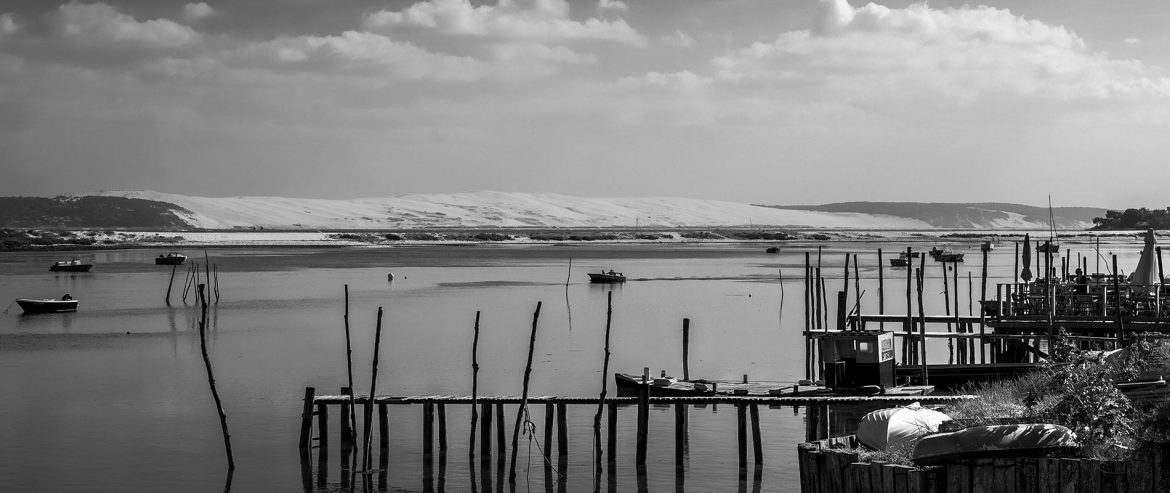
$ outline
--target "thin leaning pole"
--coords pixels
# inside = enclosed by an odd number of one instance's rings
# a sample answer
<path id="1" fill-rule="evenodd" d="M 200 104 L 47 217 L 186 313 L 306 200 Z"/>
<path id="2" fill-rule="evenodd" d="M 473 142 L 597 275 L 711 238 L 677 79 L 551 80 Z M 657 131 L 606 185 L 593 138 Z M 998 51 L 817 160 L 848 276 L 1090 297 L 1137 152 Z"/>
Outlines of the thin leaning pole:
<path id="1" fill-rule="evenodd" d="M 471 419 L 469 449 L 469 459 L 474 459 L 475 455 L 476 432 L 478 417 L 477 395 L 479 366 L 477 358 L 477 352 L 480 329 L 480 318 L 481 312 L 477 310 L 474 325 L 474 334 L 472 352 L 473 383 L 472 390 Z"/>
<path id="2" fill-rule="evenodd" d="M 512 448 L 510 464 L 509 482 L 515 484 L 516 471 L 517 447 L 520 429 L 527 404 L 527 398 L 535 344 L 538 321 L 542 304 L 539 300 L 533 316 L 528 357 L 524 376 L 521 401 L 518 409 L 512 441 Z"/>
<path id="3" fill-rule="evenodd" d="M 607 310 L 605 336 L 604 355 L 602 377 L 602 387 L 596 413 L 594 419 L 594 438 L 595 472 L 596 472 L 595 481 L 599 481 L 601 469 L 602 469 L 601 460 L 603 454 L 600 440 L 601 432 L 601 419 L 607 394 L 608 370 L 611 353 L 610 350 L 610 339 L 612 320 L 612 290 L 607 295 Z M 612 455 L 613 451 L 608 452 Z"/>
<path id="4" fill-rule="evenodd" d="M 371 456 L 370 447 L 372 436 L 372 418 L 373 404 L 375 396 L 378 371 L 380 339 L 382 325 L 383 311 L 382 307 L 378 307 L 375 333 L 374 356 L 373 354 L 371 381 L 370 390 L 365 405 L 364 425 L 363 432 L 364 437 L 363 454 L 363 471 L 368 475 L 371 464 Z"/>

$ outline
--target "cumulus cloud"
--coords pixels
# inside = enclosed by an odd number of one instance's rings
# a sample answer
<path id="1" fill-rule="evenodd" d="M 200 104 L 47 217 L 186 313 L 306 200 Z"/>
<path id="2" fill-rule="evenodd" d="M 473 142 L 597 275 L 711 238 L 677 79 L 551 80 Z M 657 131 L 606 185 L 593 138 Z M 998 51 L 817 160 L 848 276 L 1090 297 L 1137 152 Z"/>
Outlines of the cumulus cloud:
<path id="1" fill-rule="evenodd" d="M 695 90 L 710 86 L 713 82 L 712 77 L 701 76 L 689 71 L 684 71 L 669 73 L 649 72 L 643 76 L 624 78 L 618 84 L 625 87 L 660 88 L 679 91 Z"/>
<path id="2" fill-rule="evenodd" d="M 61 5 L 57 11 L 50 15 L 50 21 L 56 34 L 62 38 L 77 44 L 92 47 L 98 47 L 112 45 L 131 45 L 161 48 L 172 48 L 189 44 L 199 39 L 199 35 L 192 29 L 167 19 L 159 19 L 140 21 L 129 15 L 120 12 L 112 6 L 102 3 L 84 4 L 75 1 Z"/>
<path id="3" fill-rule="evenodd" d="M 203 1 L 198 3 L 189 3 L 184 5 L 183 10 L 184 18 L 190 21 L 197 21 L 214 15 L 217 11 Z"/>
<path id="4" fill-rule="evenodd" d="M 628 10 L 628 5 L 620 0 L 598 0 L 597 10 L 600 12 L 624 12 Z"/>
<path id="5" fill-rule="evenodd" d="M 1123 41 L 1126 45 L 1134 46 L 1138 46 L 1142 44 L 1142 42 L 1140 39 L 1136 38 L 1128 37 L 1130 38 L 1124 38 Z"/>
<path id="6" fill-rule="evenodd" d="M 1090 52 L 1082 38 L 1065 28 L 1023 18 L 1005 10 L 985 6 L 937 9 L 919 3 L 898 10 L 871 3 L 856 9 L 843 0 L 821 0 L 819 14 L 810 30 L 785 32 L 770 42 L 758 42 L 714 61 L 720 81 L 738 84 L 759 84 L 784 87 L 820 87 L 851 100 L 932 97 L 952 104 L 967 105 L 989 95 L 1009 95 L 1060 100 L 1151 96 L 1170 96 L 1170 80 L 1151 74 L 1152 70 L 1136 61 L 1109 59 L 1105 54 Z"/>
<path id="7" fill-rule="evenodd" d="M 22 26 L 16 19 L 14 14 L 9 13 L 0 14 L 0 37 L 14 34 L 20 30 Z"/>
<path id="8" fill-rule="evenodd" d="M 646 45 L 646 39 L 622 19 L 607 21 L 595 18 L 578 21 L 569 18 L 569 3 L 564 0 L 501 0 L 495 5 L 473 6 L 469 0 L 433 0 L 414 4 L 401 11 L 383 10 L 367 15 L 366 25 L 373 29 L 407 26 L 432 29 L 448 35 L 474 37 L 486 37 L 505 40 L 536 40 L 546 42 L 585 40 L 617 42 L 641 47 Z"/>
<path id="9" fill-rule="evenodd" d="M 669 35 L 663 36 L 659 40 L 664 44 L 672 47 L 687 48 L 692 47 L 695 43 L 695 39 L 679 30 L 676 30 Z"/>
<path id="10" fill-rule="evenodd" d="M 331 73 L 380 74 L 391 74 L 407 80 L 472 81 L 482 78 L 487 70 L 484 63 L 473 58 L 434 53 L 409 43 L 397 41 L 380 34 L 358 31 L 347 31 L 339 35 L 284 37 L 252 44 L 239 48 L 229 59 L 248 64 L 260 63 L 275 68 L 298 68 Z"/>

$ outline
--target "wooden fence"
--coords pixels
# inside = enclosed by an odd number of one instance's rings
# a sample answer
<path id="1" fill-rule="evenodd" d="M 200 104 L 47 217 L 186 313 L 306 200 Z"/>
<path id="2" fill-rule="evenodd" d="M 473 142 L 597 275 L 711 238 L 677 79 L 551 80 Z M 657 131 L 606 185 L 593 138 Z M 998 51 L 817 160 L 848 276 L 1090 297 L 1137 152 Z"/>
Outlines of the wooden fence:
<path id="1" fill-rule="evenodd" d="M 803 493 L 1094 493 L 1102 492 L 1139 493 L 1170 492 L 1170 444 L 1141 448 L 1129 461 L 1116 461 L 1070 458 L 975 458 L 939 466 L 917 467 L 881 462 L 859 462 L 854 435 L 801 444 L 797 447 L 801 489 Z"/>

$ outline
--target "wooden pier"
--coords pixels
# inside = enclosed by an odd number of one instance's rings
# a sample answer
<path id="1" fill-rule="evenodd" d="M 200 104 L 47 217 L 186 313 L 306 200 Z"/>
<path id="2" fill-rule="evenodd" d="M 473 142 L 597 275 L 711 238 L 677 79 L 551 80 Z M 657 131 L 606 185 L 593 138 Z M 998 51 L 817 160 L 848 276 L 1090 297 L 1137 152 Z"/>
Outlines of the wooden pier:
<path id="1" fill-rule="evenodd" d="M 723 405 L 735 406 L 737 414 L 737 448 L 741 475 L 746 475 L 747 463 L 763 464 L 760 407 L 808 406 L 819 409 L 832 405 L 862 404 L 872 407 L 903 405 L 913 402 L 944 403 L 969 398 L 969 396 L 844 396 L 822 397 L 812 396 L 790 397 L 728 395 L 697 397 L 615 397 L 602 399 L 593 397 L 538 396 L 534 397 L 496 396 L 376 396 L 370 407 L 368 396 L 343 393 L 332 395 L 316 395 L 315 388 L 305 388 L 299 445 L 302 455 L 302 478 L 310 487 L 313 483 L 310 450 L 318 448 L 318 486 L 326 478 L 331 435 L 339 437 L 344 469 L 350 467 L 347 458 L 356 444 L 356 437 L 364 435 L 352 428 L 347 417 L 352 405 L 376 413 L 379 466 L 372 470 L 385 472 L 390 448 L 389 417 L 391 407 L 415 407 L 421 419 L 424 470 L 433 466 L 437 454 L 440 464 L 445 464 L 451 434 L 447 434 L 447 408 L 451 406 L 477 406 L 479 421 L 479 458 L 486 472 L 495 453 L 498 472 L 502 472 L 507 453 L 506 406 L 545 407 L 545 418 L 542 450 L 551 459 L 555 434 L 557 462 L 568 460 L 568 405 L 582 405 L 595 408 L 600 404 L 607 410 L 605 440 L 601 441 L 600 430 L 594 437 L 596 444 L 605 444 L 603 455 L 595 456 L 596 465 L 613 464 L 618 460 L 618 420 L 622 410 L 632 412 L 637 424 L 636 450 L 629 455 L 640 470 L 646 467 L 646 450 L 649 444 L 650 407 L 673 407 L 675 463 L 681 468 L 685 457 L 684 450 L 689 447 L 688 418 L 690 408 Z M 821 419 L 827 412 L 810 412 L 809 426 L 814 438 L 828 431 Z M 329 432 L 331 415 L 336 419 L 336 436 Z M 474 461 L 475 450 L 472 444 L 471 457 Z M 372 423 L 368 418 L 357 422 Z M 749 435 L 752 446 L 749 455 Z M 496 448 L 492 449 L 493 435 Z M 474 424 L 471 436 L 475 436 Z"/>

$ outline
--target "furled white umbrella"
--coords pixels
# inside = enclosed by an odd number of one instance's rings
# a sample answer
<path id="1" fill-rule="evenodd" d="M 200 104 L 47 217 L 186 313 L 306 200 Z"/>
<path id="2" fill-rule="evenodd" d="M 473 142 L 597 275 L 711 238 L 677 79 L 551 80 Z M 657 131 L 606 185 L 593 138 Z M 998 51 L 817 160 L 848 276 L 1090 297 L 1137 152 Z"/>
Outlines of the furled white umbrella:
<path id="1" fill-rule="evenodd" d="M 860 420 L 856 436 L 861 443 L 876 450 L 895 450 L 908 445 L 916 439 L 926 434 L 936 432 L 941 423 L 950 419 L 946 414 L 923 407 L 916 402 L 908 406 L 882 409 L 868 413 Z"/>
<path id="2" fill-rule="evenodd" d="M 1157 288 L 1161 283 L 1157 268 L 1156 245 L 1156 241 L 1153 230 L 1149 228 L 1145 235 L 1145 244 L 1138 262 L 1137 267 L 1133 270 L 1128 279 L 1131 286 L 1143 286 L 1148 287 L 1149 292 L 1155 292 Z"/>

